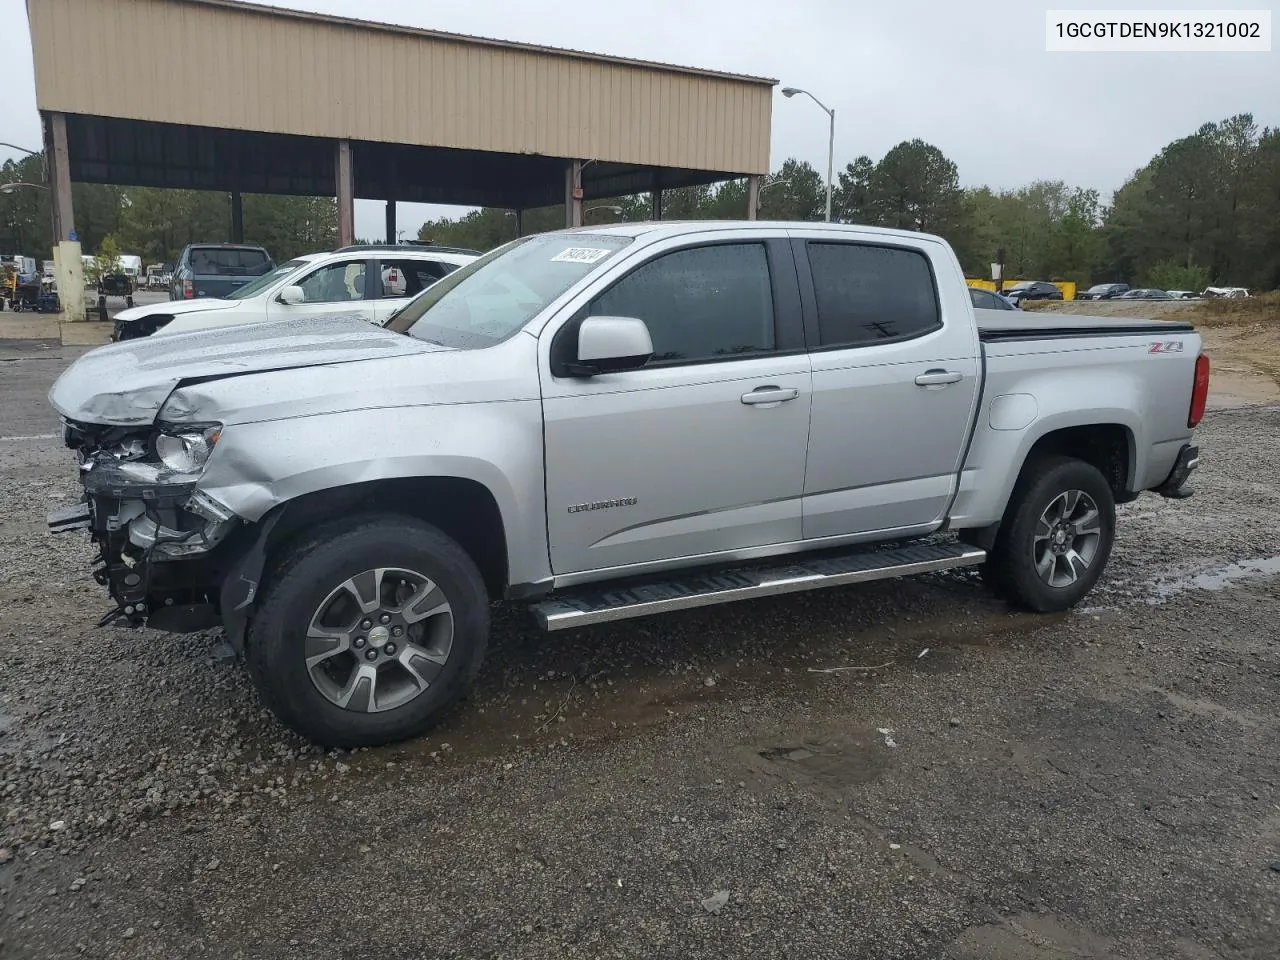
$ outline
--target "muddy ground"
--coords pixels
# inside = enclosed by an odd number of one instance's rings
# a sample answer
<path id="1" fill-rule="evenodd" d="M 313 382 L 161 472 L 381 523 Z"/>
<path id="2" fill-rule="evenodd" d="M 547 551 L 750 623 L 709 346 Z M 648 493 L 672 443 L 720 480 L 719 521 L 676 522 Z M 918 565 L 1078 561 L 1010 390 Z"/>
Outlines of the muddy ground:
<path id="1" fill-rule="evenodd" d="M 1059 313 L 1185 321 L 1193 323 L 1201 335 L 1213 366 L 1214 400 L 1219 407 L 1262 402 L 1280 402 L 1280 293 L 1270 293 L 1243 299 L 1168 301 L 1087 301 L 1036 303 L 1029 305 L 1035 312 Z"/>
<path id="2" fill-rule="evenodd" d="M 1050 960 L 1073 957 L 1271 960 L 1280 952 L 1280 466 L 1280 404 L 1214 410 L 1199 431 L 1203 460 L 1194 499 L 1176 503 L 1149 496 L 1121 509 L 1119 542 L 1107 577 L 1082 610 L 1048 618 L 1009 612 L 969 574 L 849 587 L 542 636 L 515 613 L 503 613 L 475 696 L 425 740 L 389 749 L 320 753 L 281 729 L 261 708 L 241 668 L 217 655 L 216 636 L 182 637 L 92 625 L 106 607 L 82 537 L 44 532 L 46 509 L 76 495 L 72 457 L 57 441 L 43 392 L 74 350 L 0 366 L 0 836 L 0 958 L 120 957 L 419 958 L 444 957 L 831 957 Z"/>

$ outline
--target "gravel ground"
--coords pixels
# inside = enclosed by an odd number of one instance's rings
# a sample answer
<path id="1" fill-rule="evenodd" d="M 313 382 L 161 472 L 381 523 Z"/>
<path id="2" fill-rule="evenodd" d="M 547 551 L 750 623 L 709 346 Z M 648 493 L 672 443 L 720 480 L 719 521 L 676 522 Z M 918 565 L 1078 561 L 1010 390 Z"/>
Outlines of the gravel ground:
<path id="1" fill-rule="evenodd" d="M 281 729 L 259 705 L 241 668 L 217 656 L 216 635 L 183 637 L 92 625 L 107 606 L 82 535 L 49 536 L 42 527 L 48 507 L 76 497 L 73 460 L 56 438 L 0 442 L 0 820 L 0 957 L 840 957 L 1044 960 L 1067 957 L 1274 958 L 1280 950 L 1280 629 L 1280 440 L 1280 406 L 1214 411 L 1199 431 L 1204 461 L 1195 498 L 1179 504 L 1148 496 L 1124 508 L 1109 574 L 1083 610 L 1047 618 L 1009 612 L 968 575 L 942 576 L 756 601 L 542 637 L 516 613 L 498 612 L 494 644 L 474 697 L 425 740 L 389 749 L 320 753 Z M 43 396 L 63 360 L 0 363 L 5 421 L 0 436 L 41 436 L 57 429 Z"/>

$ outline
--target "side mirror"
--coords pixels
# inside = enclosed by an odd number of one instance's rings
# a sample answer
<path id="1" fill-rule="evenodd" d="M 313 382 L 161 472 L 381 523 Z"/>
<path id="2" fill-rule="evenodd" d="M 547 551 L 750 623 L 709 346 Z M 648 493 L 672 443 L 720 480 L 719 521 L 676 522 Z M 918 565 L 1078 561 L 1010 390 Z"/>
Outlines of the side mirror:
<path id="1" fill-rule="evenodd" d="M 570 373 L 578 377 L 640 368 L 649 360 L 654 352 L 650 334 L 643 320 L 628 317 L 591 316 L 582 321 L 578 333 L 577 363 L 571 365 Z"/>
<path id="2" fill-rule="evenodd" d="M 280 302 L 292 305 L 303 303 L 306 298 L 302 287 L 294 285 L 284 287 L 279 296 Z"/>

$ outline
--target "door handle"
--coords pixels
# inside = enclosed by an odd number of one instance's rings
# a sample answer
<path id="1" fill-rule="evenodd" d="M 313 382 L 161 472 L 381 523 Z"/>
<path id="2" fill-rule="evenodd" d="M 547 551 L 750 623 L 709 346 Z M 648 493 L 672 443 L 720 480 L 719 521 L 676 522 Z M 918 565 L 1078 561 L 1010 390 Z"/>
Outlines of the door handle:
<path id="1" fill-rule="evenodd" d="M 945 385 L 961 381 L 964 375 L 960 372 L 941 370 L 931 370 L 914 378 L 914 382 L 921 386 L 930 386 Z"/>
<path id="2" fill-rule="evenodd" d="M 749 405 L 768 404 L 777 403 L 794 399 L 798 396 L 799 392 L 797 388 L 786 388 L 774 386 L 762 386 L 741 396 L 741 402 Z"/>

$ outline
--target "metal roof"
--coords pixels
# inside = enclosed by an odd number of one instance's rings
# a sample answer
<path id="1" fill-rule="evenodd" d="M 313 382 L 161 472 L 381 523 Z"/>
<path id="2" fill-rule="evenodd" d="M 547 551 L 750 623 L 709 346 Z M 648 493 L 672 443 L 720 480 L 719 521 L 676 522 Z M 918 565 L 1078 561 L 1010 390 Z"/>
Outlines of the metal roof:
<path id="1" fill-rule="evenodd" d="M 336 140 L 350 143 L 357 195 L 362 198 L 525 207 L 556 202 L 564 196 L 565 160 L 588 161 L 582 175 L 584 199 L 704 183 L 769 171 L 773 80 L 350 19 L 233 0 L 28 0 L 37 107 L 66 115 L 71 167 L 75 180 L 268 193 L 325 194 L 333 190 Z"/>
<path id="2" fill-rule="evenodd" d="M 699 68 L 656 61 L 607 55 L 574 49 L 505 40 L 496 38 L 459 34 L 379 21 L 363 20 L 336 15 L 265 4 L 251 3 L 244 0 L 176 0 L 176 2 L 222 7 L 274 16 L 332 24 L 353 28 L 406 34 L 426 38 L 495 47 L 592 61 L 609 64 L 619 64 L 713 78 L 763 84 L 771 86 L 778 84 L 777 79 Z"/>

